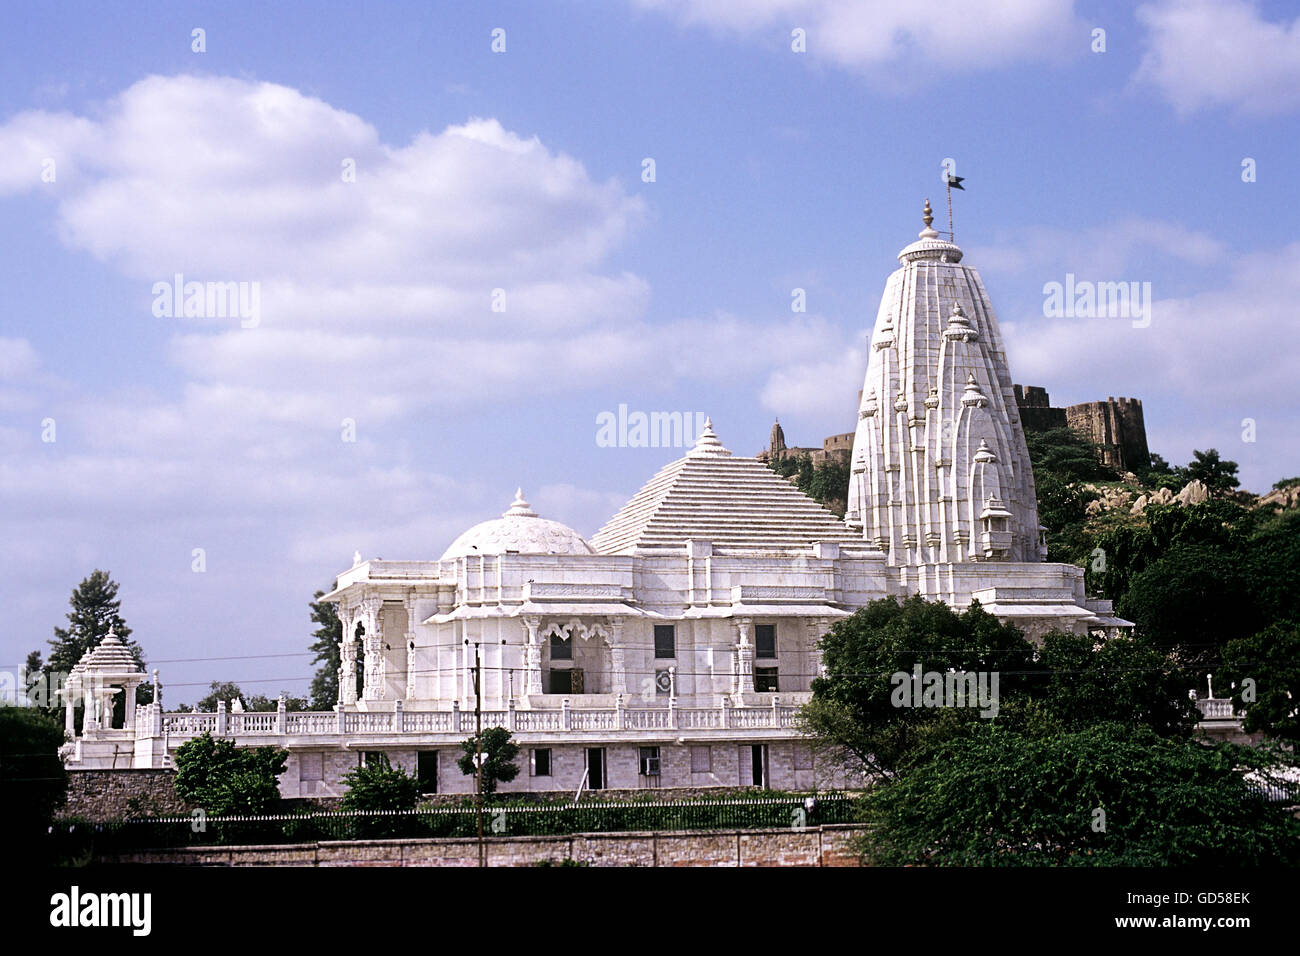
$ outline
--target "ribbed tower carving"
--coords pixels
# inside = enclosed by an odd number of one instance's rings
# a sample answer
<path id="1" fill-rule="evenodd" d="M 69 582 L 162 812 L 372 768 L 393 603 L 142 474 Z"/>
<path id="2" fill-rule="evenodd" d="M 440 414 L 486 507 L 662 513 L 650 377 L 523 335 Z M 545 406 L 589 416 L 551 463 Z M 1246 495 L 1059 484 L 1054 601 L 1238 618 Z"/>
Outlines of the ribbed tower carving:
<path id="1" fill-rule="evenodd" d="M 932 215 L 928 199 L 918 240 L 898 253 L 902 266 L 889 277 L 876 320 L 855 437 L 846 521 L 868 542 L 887 553 L 890 565 L 911 565 L 977 561 L 1041 562 L 1045 555 L 1037 513 L 1033 479 L 1002 342 L 992 307 L 977 270 L 962 263 L 962 250 L 931 228 Z"/>

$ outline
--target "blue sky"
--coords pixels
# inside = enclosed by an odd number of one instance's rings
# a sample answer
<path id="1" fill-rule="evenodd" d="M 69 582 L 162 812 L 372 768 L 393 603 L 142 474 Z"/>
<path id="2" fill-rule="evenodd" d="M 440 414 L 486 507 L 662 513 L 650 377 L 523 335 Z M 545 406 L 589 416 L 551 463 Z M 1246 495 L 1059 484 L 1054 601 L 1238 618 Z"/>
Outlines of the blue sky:
<path id="1" fill-rule="evenodd" d="M 1151 446 L 1176 463 L 1211 445 L 1236 462 L 1253 491 L 1300 471 L 1297 229 L 1296 115 L 1300 108 L 1300 22 L 1286 4 L 1157 0 L 1141 5 L 1035 0 L 897 5 L 816 0 L 559 0 L 550 3 L 404 4 L 57 4 L 0 13 L 0 283 L 0 601 L 11 623 L 0 637 L 0 667 L 15 665 L 62 621 L 70 588 L 97 566 L 121 581 L 124 613 L 176 701 L 195 699 L 209 679 L 234 679 L 251 692 L 302 691 L 312 669 L 302 652 L 309 635 L 306 601 L 361 551 L 368 557 L 435 559 L 464 527 L 501 513 L 520 484 L 538 511 L 590 534 L 678 450 L 598 447 L 595 416 L 615 409 L 705 411 L 734 452 L 754 454 L 778 414 L 792 444 L 851 429 L 879 295 L 929 196 L 946 227 L 939 163 L 952 156 L 968 190 L 955 198 L 957 239 L 991 291 L 1016 381 L 1047 386 L 1056 405 L 1126 394 L 1143 399 Z M 1043 286 L 1070 273 L 1083 280 L 1151 282 L 1153 322 L 1043 317 Z M 152 286 L 179 273 L 191 280 L 260 284 L 260 320 L 155 317 Z M 792 289 L 806 290 L 807 312 L 791 312 Z M 491 310 L 492 289 L 505 289 L 505 312 Z M 356 442 L 342 441 L 342 420 L 356 422 Z M 192 51 L 192 29 L 204 29 L 205 52 Z"/>

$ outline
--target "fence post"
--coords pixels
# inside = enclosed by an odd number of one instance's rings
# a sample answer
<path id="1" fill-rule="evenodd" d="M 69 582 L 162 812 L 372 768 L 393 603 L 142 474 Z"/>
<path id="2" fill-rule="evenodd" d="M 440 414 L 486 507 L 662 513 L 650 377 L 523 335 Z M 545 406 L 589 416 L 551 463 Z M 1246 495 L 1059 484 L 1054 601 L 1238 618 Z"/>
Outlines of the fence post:
<path id="1" fill-rule="evenodd" d="M 216 735 L 221 736 L 226 735 L 228 726 L 227 703 L 223 700 L 217 700 L 216 725 Z"/>
<path id="2" fill-rule="evenodd" d="M 512 696 L 507 703 L 507 729 L 513 732 L 517 729 L 516 722 L 516 703 Z"/>
<path id="3" fill-rule="evenodd" d="M 616 697 L 615 705 L 616 715 L 615 725 L 617 730 L 625 730 L 626 714 L 624 696 L 620 693 Z"/>
<path id="4" fill-rule="evenodd" d="M 344 706 L 340 703 L 335 705 L 336 719 L 336 729 L 338 734 L 342 735 L 346 733 L 346 726 Z"/>
<path id="5" fill-rule="evenodd" d="M 394 721 L 394 733 L 402 733 L 405 729 L 403 711 L 403 703 L 401 699 L 395 700 Z"/>
<path id="6" fill-rule="evenodd" d="M 777 695 L 773 695 L 771 708 L 772 720 L 772 727 L 776 728 L 780 728 L 779 709 L 779 698 Z"/>
<path id="7" fill-rule="evenodd" d="M 729 729 L 732 725 L 732 706 L 730 698 L 727 696 L 722 697 L 722 706 L 723 726 Z"/>
<path id="8" fill-rule="evenodd" d="M 151 719 L 153 736 L 161 736 L 162 732 L 162 712 L 160 703 L 155 702 L 152 706 L 152 710 Z"/>
<path id="9" fill-rule="evenodd" d="M 461 733 L 460 706 L 458 700 L 452 700 L 452 716 L 451 720 L 453 732 Z"/>
<path id="10" fill-rule="evenodd" d="M 567 697 L 562 700 L 562 729 L 566 731 L 571 730 L 571 702 Z"/>
<path id="11" fill-rule="evenodd" d="M 667 717 L 669 729 L 676 729 L 677 725 L 677 705 L 675 697 L 670 697 L 668 704 L 668 712 Z"/>
<path id="12" fill-rule="evenodd" d="M 277 701 L 277 707 L 276 728 L 278 734 L 283 735 L 287 733 L 287 704 L 285 696 L 282 692 Z"/>

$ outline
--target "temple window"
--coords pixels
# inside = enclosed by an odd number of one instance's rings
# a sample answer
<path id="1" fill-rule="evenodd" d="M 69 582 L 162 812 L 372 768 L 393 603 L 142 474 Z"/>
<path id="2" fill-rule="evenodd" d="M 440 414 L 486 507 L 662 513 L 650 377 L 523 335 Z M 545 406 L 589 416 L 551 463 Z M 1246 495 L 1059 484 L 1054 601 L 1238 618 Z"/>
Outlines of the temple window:
<path id="1" fill-rule="evenodd" d="M 550 748 L 535 748 L 532 752 L 532 776 L 546 776 L 548 777 L 552 775 L 551 764 L 552 753 Z"/>
<path id="2" fill-rule="evenodd" d="M 552 661 L 566 660 L 571 661 L 573 658 L 573 643 L 558 633 L 552 633 L 550 637 L 550 656 Z"/>
<path id="3" fill-rule="evenodd" d="M 776 658 L 776 626 L 769 624 L 761 624 L 755 626 L 755 657 L 760 658 Z"/>
<path id="4" fill-rule="evenodd" d="M 675 625 L 654 625 L 654 637 L 655 659 L 670 659 L 675 658 Z"/>

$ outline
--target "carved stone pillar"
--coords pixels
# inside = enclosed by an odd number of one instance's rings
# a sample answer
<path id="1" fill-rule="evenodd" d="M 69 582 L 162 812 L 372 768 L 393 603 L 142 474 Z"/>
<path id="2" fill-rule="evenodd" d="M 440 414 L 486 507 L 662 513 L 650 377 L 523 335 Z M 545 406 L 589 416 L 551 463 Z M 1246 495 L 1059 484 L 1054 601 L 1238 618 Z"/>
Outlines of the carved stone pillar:
<path id="1" fill-rule="evenodd" d="M 525 647 L 526 685 L 526 694 L 530 695 L 543 693 L 541 667 L 542 654 L 538 636 L 538 631 L 540 627 L 540 617 L 526 617 L 523 621 L 527 631 L 527 642 Z"/>
<path id="2" fill-rule="evenodd" d="M 75 697 L 78 685 L 71 680 L 63 690 L 65 709 L 65 732 L 70 739 L 75 736 Z"/>
<path id="3" fill-rule="evenodd" d="M 342 639 L 340 644 L 339 693 L 339 704 L 354 705 L 357 700 L 357 643 L 355 637 L 356 618 L 352 611 L 340 609 L 340 617 L 343 629 Z"/>
<path id="4" fill-rule="evenodd" d="M 748 619 L 740 619 L 737 623 L 739 641 L 736 648 L 737 658 L 737 685 L 736 692 L 742 694 L 755 694 L 754 673 L 754 648 L 750 638 L 752 630 L 752 621 Z"/>
<path id="5" fill-rule="evenodd" d="M 417 669 L 416 664 L 415 642 L 416 632 L 415 610 L 416 600 L 413 592 L 407 595 L 404 601 L 407 617 L 407 628 L 405 634 L 407 652 L 406 665 L 406 680 L 405 695 L 406 699 L 415 699 Z"/>
<path id="6" fill-rule="evenodd" d="M 378 598 L 365 598 L 361 603 L 365 633 L 363 642 L 365 682 L 362 695 L 364 700 L 381 700 L 386 698 L 386 661 L 383 653 L 382 600 Z"/>
<path id="7" fill-rule="evenodd" d="M 610 636 L 612 683 L 611 692 L 619 695 L 627 693 L 626 666 L 626 649 L 623 643 L 623 631 L 624 623 L 623 619 L 618 617 L 610 619 Z"/>

